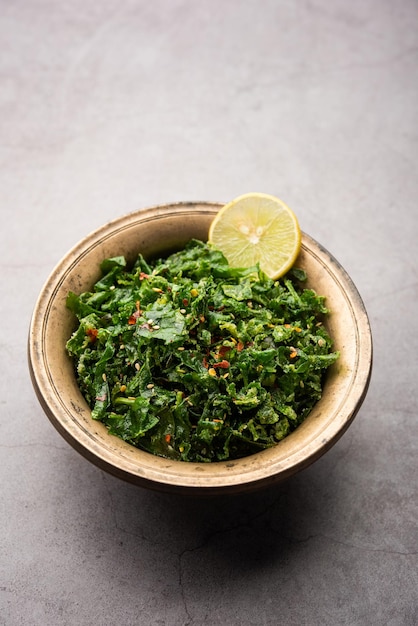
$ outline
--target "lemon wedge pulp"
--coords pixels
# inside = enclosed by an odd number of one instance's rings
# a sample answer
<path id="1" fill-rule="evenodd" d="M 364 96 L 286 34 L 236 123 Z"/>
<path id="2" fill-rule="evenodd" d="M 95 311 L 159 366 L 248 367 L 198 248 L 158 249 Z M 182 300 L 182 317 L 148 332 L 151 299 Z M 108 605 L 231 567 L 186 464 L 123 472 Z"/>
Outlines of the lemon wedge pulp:
<path id="1" fill-rule="evenodd" d="M 261 270 L 271 278 L 276 279 L 284 275 L 293 265 L 300 251 L 301 245 L 301 230 L 297 219 L 293 211 L 281 200 L 271 195 L 260 193 L 250 193 L 240 196 L 222 207 L 210 226 L 208 241 L 223 253 L 232 267 L 250 267 L 259 263 Z"/>

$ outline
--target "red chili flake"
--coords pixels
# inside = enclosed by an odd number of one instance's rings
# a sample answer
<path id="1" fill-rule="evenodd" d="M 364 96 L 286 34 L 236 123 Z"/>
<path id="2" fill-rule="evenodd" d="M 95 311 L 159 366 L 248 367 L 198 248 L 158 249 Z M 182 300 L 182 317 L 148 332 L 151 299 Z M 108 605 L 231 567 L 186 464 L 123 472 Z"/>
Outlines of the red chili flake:
<path id="1" fill-rule="evenodd" d="M 232 347 L 223 345 L 219 347 L 218 353 L 220 357 L 224 357 L 231 349 L 231 348 Z"/>
<path id="2" fill-rule="evenodd" d="M 141 316 L 141 311 L 136 311 L 129 317 L 128 322 L 128 324 L 133 325 L 135 324 L 137 319 Z"/>
<path id="3" fill-rule="evenodd" d="M 184 307 L 188 306 L 189 302 L 187 298 L 183 298 L 182 302 Z"/>
<path id="4" fill-rule="evenodd" d="M 139 277 L 139 278 L 141 281 L 145 279 L 148 279 L 149 277 L 149 275 L 148 274 L 144 272 L 140 272 Z"/>
<path id="5" fill-rule="evenodd" d="M 227 360 L 223 360 L 221 361 L 213 364 L 214 369 L 215 368 L 218 368 L 225 369 L 229 368 L 230 364 Z"/>
<path id="6" fill-rule="evenodd" d="M 170 443 L 171 439 L 171 434 L 166 434 L 165 437 L 165 441 L 168 443 Z"/>
<path id="7" fill-rule="evenodd" d="M 129 325 L 133 325 L 135 324 L 137 319 L 141 316 L 142 312 L 140 308 L 140 301 L 136 301 L 136 311 L 129 317 L 128 322 Z"/>
<path id="8" fill-rule="evenodd" d="M 209 366 L 205 355 L 203 358 L 202 364 L 203 362 L 203 365 L 207 370 Z"/>
<path id="9" fill-rule="evenodd" d="M 89 328 L 85 331 L 88 336 L 91 342 L 95 342 L 98 336 L 98 332 L 100 332 L 95 328 Z"/>
<path id="10" fill-rule="evenodd" d="M 237 351 L 240 352 L 244 349 L 244 343 L 240 341 L 239 341 L 236 347 Z"/>

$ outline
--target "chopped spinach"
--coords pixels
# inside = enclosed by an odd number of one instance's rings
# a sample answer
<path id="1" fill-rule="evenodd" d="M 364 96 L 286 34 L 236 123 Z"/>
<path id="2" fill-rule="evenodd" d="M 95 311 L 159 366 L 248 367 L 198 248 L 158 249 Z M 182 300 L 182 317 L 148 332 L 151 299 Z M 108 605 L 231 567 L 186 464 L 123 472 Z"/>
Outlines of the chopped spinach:
<path id="1" fill-rule="evenodd" d="M 104 260 L 101 265 L 102 276 L 90 293 L 68 294 L 67 305 L 79 319 L 79 325 L 67 343 L 67 350 L 74 360 L 78 384 L 92 411 L 92 419 L 101 420 L 112 434 L 150 453 L 183 461 L 206 462 L 238 458 L 275 445 L 301 424 L 321 396 L 325 370 L 338 358 L 322 320 L 328 312 L 323 297 L 302 286 L 307 275 L 296 267 L 280 280 L 272 281 L 256 267 L 241 269 L 231 269 L 222 253 L 205 243 L 193 239 L 182 251 L 152 262 L 139 256 L 133 268 L 128 269 L 123 256 Z"/>

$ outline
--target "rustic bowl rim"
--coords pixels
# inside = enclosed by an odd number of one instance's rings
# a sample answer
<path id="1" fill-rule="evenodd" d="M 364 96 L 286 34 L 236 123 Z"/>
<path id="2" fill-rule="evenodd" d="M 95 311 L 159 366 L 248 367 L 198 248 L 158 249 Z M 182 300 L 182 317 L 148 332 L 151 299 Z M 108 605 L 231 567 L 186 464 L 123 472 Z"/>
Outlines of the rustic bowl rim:
<path id="1" fill-rule="evenodd" d="M 196 220 L 196 229 L 201 222 L 210 220 L 224 204 L 214 202 L 177 202 L 153 206 L 120 216 L 96 229 L 80 241 L 67 252 L 48 277 L 36 301 L 30 324 L 28 342 L 28 362 L 32 383 L 39 401 L 51 423 L 76 450 L 100 468 L 131 483 L 163 491 L 193 494 L 211 494 L 248 491 L 282 480 L 310 465 L 335 444 L 352 422 L 366 396 L 372 372 L 372 339 L 370 326 L 365 306 L 355 285 L 341 265 L 325 248 L 306 233 L 302 233 L 302 252 L 324 272 L 324 276 L 333 282 L 333 289 L 339 289 L 344 307 L 346 302 L 353 345 L 345 346 L 350 352 L 350 371 L 338 371 L 333 377 L 332 385 L 344 392 L 343 398 L 332 398 L 333 413 L 327 420 L 319 408 L 311 421 L 319 431 L 306 442 L 301 435 L 290 436 L 273 448 L 235 461 L 211 463 L 188 463 L 163 459 L 137 449 L 107 434 L 107 441 L 94 420 L 86 421 L 86 406 L 77 398 L 72 385 L 70 393 L 66 386 L 69 376 L 62 372 L 63 363 L 62 346 L 56 350 L 49 347 L 52 324 L 57 324 L 64 314 L 62 290 L 69 278 L 73 279 L 81 260 L 104 246 L 103 242 L 148 224 L 147 228 L 164 221 Z M 286 457 L 276 458 L 286 445 Z M 351 377 L 344 387 L 338 386 L 347 376 Z M 147 244 L 144 236 L 139 248 Z"/>

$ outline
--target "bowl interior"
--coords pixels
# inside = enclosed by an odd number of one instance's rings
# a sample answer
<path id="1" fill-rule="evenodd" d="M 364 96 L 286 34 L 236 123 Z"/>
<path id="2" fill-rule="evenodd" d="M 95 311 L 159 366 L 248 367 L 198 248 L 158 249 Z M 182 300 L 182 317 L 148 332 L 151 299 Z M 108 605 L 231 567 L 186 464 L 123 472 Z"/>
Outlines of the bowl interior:
<path id="1" fill-rule="evenodd" d="M 89 407 L 80 392 L 74 374 L 72 362 L 66 352 L 65 345 L 75 326 L 75 319 L 65 304 L 68 291 L 82 292 L 90 289 L 100 275 L 99 262 L 108 257 L 124 254 L 129 262 L 133 262 L 138 252 L 149 258 L 181 248 L 191 238 L 206 240 L 210 224 L 221 205 L 205 203 L 184 203 L 151 208 L 124 216 L 102 227 L 84 239 L 64 257 L 46 282 L 34 309 L 29 336 L 29 363 L 33 383 L 39 399 L 49 419 L 70 444 L 96 465 L 123 479 L 152 488 L 190 493 L 196 491 L 208 493 L 249 490 L 263 484 L 283 479 L 313 462 L 335 443 L 352 421 L 366 394 L 371 371 L 372 350 L 370 328 L 362 301 L 350 278 L 334 258 L 316 242 L 304 234 L 302 240 L 302 249 L 296 264 L 308 272 L 308 285 L 326 297 L 326 304 L 332 310 L 326 324 L 334 342 L 334 348 L 340 351 L 340 359 L 328 370 L 323 396 L 303 424 L 275 447 L 238 460 L 208 464 L 189 463 L 164 459 L 139 450 L 108 433 L 104 425 L 91 419 Z"/>

